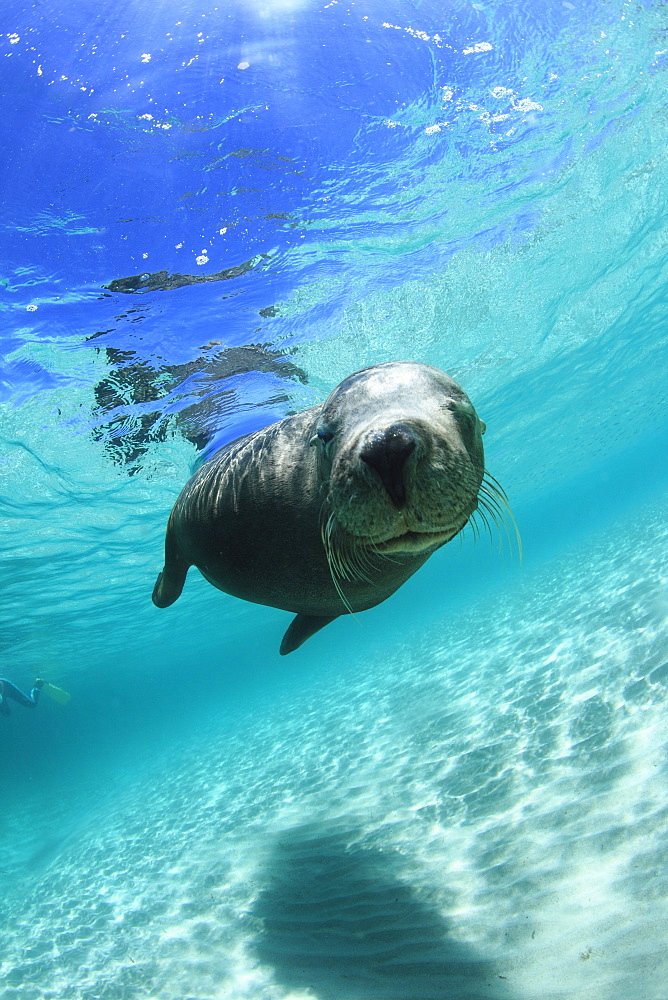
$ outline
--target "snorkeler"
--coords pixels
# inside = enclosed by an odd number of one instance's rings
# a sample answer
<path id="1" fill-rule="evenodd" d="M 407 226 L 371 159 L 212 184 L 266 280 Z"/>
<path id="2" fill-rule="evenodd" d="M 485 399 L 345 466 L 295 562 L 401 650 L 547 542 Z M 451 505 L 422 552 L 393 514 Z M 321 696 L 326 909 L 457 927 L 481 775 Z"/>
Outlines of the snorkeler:
<path id="1" fill-rule="evenodd" d="M 8 699 L 12 699 L 24 707 L 33 708 L 37 705 L 41 691 L 58 704 L 65 705 L 69 702 L 71 697 L 68 692 L 40 678 L 36 679 L 29 695 L 26 695 L 11 682 L 4 678 L 0 678 L 0 715 L 9 716 L 10 712 Z"/>
<path id="2" fill-rule="evenodd" d="M 6 716 L 10 715 L 10 710 L 7 699 L 12 699 L 24 707 L 33 708 L 37 705 L 39 698 L 40 692 L 44 685 L 44 681 L 39 678 L 36 679 L 29 695 L 26 695 L 12 683 L 6 679 L 0 677 L 0 714 Z"/>

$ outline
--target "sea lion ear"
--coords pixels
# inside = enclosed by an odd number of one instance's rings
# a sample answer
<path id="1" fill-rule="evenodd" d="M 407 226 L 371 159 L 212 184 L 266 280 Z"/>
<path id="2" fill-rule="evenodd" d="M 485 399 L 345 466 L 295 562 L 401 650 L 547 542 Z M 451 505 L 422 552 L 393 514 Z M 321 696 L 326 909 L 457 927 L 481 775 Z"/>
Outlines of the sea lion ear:
<path id="1" fill-rule="evenodd" d="M 484 435 L 486 431 L 486 426 L 485 422 L 479 419 L 480 432 L 482 436 L 483 435 Z"/>

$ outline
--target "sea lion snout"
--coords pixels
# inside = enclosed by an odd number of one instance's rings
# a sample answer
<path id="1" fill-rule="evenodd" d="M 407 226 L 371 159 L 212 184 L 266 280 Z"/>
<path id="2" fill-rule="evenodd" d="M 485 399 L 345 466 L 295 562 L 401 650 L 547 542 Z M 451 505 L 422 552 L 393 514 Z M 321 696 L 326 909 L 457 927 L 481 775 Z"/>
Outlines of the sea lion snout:
<path id="1" fill-rule="evenodd" d="M 394 506 L 399 510 L 406 505 L 406 487 L 404 473 L 406 463 L 410 455 L 415 451 L 417 442 L 414 432 L 406 423 L 396 423 L 387 428 L 376 432 L 365 442 L 360 452 L 360 459 L 377 473 Z"/>
<path id="2" fill-rule="evenodd" d="M 381 421 L 377 410 L 356 435 L 339 433 L 335 438 L 327 482 L 328 508 L 341 528 L 357 538 L 368 539 L 374 547 L 385 545 L 388 540 L 415 534 L 425 543 L 433 533 L 451 535 L 462 528 L 477 506 L 477 496 L 483 474 L 482 441 L 462 434 L 458 418 L 449 410 L 439 409 L 437 418 L 417 412 L 414 401 L 404 407 L 409 411 L 404 417 L 398 413 L 396 403 L 393 399 L 390 420 Z"/>

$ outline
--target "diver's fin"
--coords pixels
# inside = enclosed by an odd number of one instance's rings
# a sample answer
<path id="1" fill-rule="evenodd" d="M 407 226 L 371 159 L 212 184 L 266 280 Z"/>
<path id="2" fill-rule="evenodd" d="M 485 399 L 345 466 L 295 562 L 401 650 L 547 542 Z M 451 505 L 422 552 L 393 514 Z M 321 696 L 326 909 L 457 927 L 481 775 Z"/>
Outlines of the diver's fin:
<path id="1" fill-rule="evenodd" d="M 59 704 L 64 705 L 70 701 L 71 697 L 69 693 L 58 687 L 45 681 L 41 689 L 43 693 Z"/>
<path id="2" fill-rule="evenodd" d="M 283 637 L 280 648 L 280 654 L 285 655 L 293 651 L 303 644 L 311 636 L 337 618 L 340 615 L 318 616 L 299 613 L 290 624 Z"/>
<path id="3" fill-rule="evenodd" d="M 180 555 L 169 526 L 168 527 L 165 540 L 165 564 L 163 570 L 158 576 L 152 594 L 152 600 L 155 606 L 162 608 L 166 608 L 175 602 L 181 594 L 189 567 L 188 563 L 184 562 Z"/>

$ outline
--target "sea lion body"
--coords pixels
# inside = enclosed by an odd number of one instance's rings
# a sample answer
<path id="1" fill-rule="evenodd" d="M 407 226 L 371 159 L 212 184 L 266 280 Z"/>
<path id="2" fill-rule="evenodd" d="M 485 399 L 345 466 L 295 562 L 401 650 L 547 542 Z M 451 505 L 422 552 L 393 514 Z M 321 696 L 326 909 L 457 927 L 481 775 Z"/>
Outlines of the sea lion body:
<path id="1" fill-rule="evenodd" d="M 387 599 L 442 545 L 460 531 L 476 508 L 484 471 L 482 438 L 484 427 L 463 390 L 445 374 L 429 366 L 405 361 L 369 367 L 346 378 L 323 404 L 232 442 L 201 467 L 184 487 L 170 515 L 165 542 L 165 566 L 156 583 L 152 601 L 165 608 L 180 596 L 188 568 L 194 564 L 216 588 L 243 599 L 297 613 L 282 642 L 281 653 L 289 652 L 338 615 L 369 609 Z"/>

